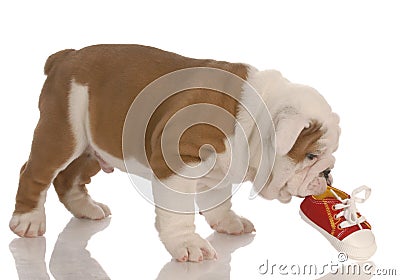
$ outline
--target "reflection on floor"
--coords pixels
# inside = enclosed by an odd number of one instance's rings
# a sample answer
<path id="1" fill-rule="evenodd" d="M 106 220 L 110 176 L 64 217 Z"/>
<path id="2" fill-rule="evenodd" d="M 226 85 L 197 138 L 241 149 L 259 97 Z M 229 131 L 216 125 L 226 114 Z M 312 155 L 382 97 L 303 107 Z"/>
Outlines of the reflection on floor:
<path id="1" fill-rule="evenodd" d="M 81 220 L 81 219 L 72 218 L 65 228 L 60 234 L 55 245 L 50 261 L 49 267 L 52 274 L 56 279 L 110 279 L 97 261 L 90 256 L 90 252 L 85 249 L 90 238 L 96 233 L 108 227 L 110 221 L 110 217 L 100 221 Z"/>
<path id="2" fill-rule="evenodd" d="M 49 267 L 52 275 L 56 279 L 110 279 L 97 261 L 90 256 L 90 252 L 86 250 L 89 239 L 96 233 L 106 228 L 110 222 L 110 218 L 98 221 L 84 220 L 72 218 L 65 228 L 60 234 L 58 238 L 51 256 Z M 22 238 L 14 239 L 10 244 L 10 249 L 14 257 L 18 275 L 21 280 L 36 279 L 50 279 L 46 267 L 45 260 L 46 240 L 43 236 L 39 238 Z"/>
<path id="3" fill-rule="evenodd" d="M 254 238 L 254 234 L 243 235 L 239 236 L 229 236 L 224 234 L 214 233 L 207 238 L 207 239 L 216 250 L 218 253 L 218 259 L 214 261 L 207 261 L 200 263 L 180 263 L 173 260 L 165 265 L 161 270 L 156 280 L 179 279 L 198 279 L 221 280 L 230 279 L 230 267 L 231 255 L 234 251 L 251 243 Z"/>
<path id="4" fill-rule="evenodd" d="M 50 271 L 52 275 L 55 279 L 70 279 L 79 280 L 102 279 L 111 279 L 98 262 L 90 256 L 90 252 L 86 249 L 88 242 L 93 235 L 103 230 L 109 226 L 111 218 L 98 221 L 84 220 L 72 218 L 61 233 L 60 233 L 52 253 L 49 265 Z M 180 279 L 191 280 L 189 279 L 198 280 L 202 279 L 213 280 L 223 280 L 230 279 L 230 266 L 231 256 L 234 251 L 251 243 L 254 238 L 253 234 L 238 236 L 230 236 L 223 234 L 213 233 L 207 238 L 218 252 L 218 259 L 214 261 L 205 261 L 201 263 L 180 263 L 173 260 L 164 265 L 158 275 L 157 280 L 175 280 Z M 50 279 L 45 262 L 46 240 L 43 236 L 39 238 L 18 238 L 13 240 L 9 246 L 15 260 L 16 269 L 21 280 L 34 280 Z M 371 275 L 362 274 L 358 275 L 345 275 L 339 273 L 325 275 L 319 280 L 354 279 L 364 280 L 371 279 Z M 351 268 L 355 264 L 346 264 L 344 268 Z M 359 263 L 360 268 L 365 263 Z M 374 265 L 370 261 L 368 265 Z"/>
<path id="5" fill-rule="evenodd" d="M 26 279 L 50 279 L 48 275 L 45 261 L 46 241 L 44 237 L 40 237 L 36 238 L 18 238 L 13 240 L 10 244 L 9 248 L 12 253 L 15 260 L 15 263 L 19 278 L 23 280 Z"/>
<path id="6" fill-rule="evenodd" d="M 52 275 L 56 279 L 72 279 L 76 280 L 103 279 L 110 279 L 99 263 L 92 257 L 86 247 L 91 237 L 98 232 L 103 230 L 110 224 L 110 218 L 99 221 L 84 220 L 72 218 L 61 233 L 58 238 L 51 256 L 49 267 Z M 180 263 L 172 260 L 165 265 L 161 270 L 157 278 L 158 280 L 173 279 L 207 279 L 211 280 L 215 279 L 222 280 L 230 278 L 230 265 L 231 255 L 235 250 L 252 242 L 254 235 L 233 236 L 229 236 L 222 234 L 214 233 L 207 238 L 218 252 L 218 260 L 214 261 L 206 261 L 202 263 Z M 15 260 L 16 267 L 20 280 L 43 279 L 50 279 L 45 262 L 46 240 L 43 236 L 38 238 L 18 238 L 13 240 L 9 246 Z"/>

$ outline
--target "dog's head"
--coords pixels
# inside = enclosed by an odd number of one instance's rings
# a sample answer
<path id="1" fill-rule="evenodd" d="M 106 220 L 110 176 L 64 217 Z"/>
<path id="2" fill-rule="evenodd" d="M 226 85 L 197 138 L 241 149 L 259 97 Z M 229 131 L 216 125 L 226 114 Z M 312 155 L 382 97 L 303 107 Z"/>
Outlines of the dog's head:
<path id="1" fill-rule="evenodd" d="M 310 87 L 291 83 L 278 74 L 273 72 L 274 83 L 266 92 L 268 105 L 275 127 L 276 156 L 272 172 L 267 183 L 261 191 L 260 195 L 269 199 L 277 198 L 283 202 L 289 202 L 292 196 L 305 196 L 325 192 L 327 184 L 325 178 L 336 161 L 332 154 L 337 149 L 340 132 L 338 115 L 332 112 L 330 107 L 324 98 L 314 89 Z"/>

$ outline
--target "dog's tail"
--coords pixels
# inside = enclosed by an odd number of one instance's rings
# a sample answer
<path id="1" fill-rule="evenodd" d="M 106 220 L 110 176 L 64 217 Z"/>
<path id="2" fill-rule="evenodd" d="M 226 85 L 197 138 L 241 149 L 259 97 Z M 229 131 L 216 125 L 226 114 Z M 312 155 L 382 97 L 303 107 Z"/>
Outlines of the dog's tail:
<path id="1" fill-rule="evenodd" d="M 65 56 L 74 51 L 76 51 L 73 49 L 66 49 L 55 53 L 48 57 L 44 67 L 44 71 L 45 75 L 48 75 L 50 71 L 54 66 L 56 64 L 60 61 L 62 61 L 65 57 Z"/>

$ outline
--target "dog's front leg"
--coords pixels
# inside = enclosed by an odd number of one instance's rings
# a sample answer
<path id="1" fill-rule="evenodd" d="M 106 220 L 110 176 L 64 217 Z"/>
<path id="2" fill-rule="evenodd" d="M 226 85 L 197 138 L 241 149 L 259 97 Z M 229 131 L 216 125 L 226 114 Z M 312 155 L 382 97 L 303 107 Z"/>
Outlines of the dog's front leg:
<path id="1" fill-rule="evenodd" d="M 191 179 L 184 178 L 176 175 L 172 175 L 167 179 L 161 181 L 157 179 L 153 179 L 152 184 L 154 201 L 156 206 L 156 226 L 161 240 L 172 257 L 179 261 L 184 262 L 188 261 L 197 262 L 207 259 L 216 259 L 216 252 L 209 242 L 195 233 L 194 216 L 194 198 L 196 186 L 196 181 Z"/>
<path id="2" fill-rule="evenodd" d="M 210 227 L 220 233 L 236 235 L 248 233 L 255 231 L 254 225 L 247 219 L 238 215 L 231 209 L 232 205 L 231 200 L 232 192 L 232 185 L 230 184 L 226 186 L 213 188 L 211 190 L 207 185 L 200 182 L 198 185 L 198 191 L 200 194 L 195 198 L 200 209 L 200 212 L 205 218 Z"/>

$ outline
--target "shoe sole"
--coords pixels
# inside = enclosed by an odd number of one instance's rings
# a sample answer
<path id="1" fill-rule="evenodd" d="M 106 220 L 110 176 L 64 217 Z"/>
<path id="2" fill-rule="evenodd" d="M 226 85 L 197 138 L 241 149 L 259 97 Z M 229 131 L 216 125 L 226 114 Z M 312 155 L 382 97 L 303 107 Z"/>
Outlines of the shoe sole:
<path id="1" fill-rule="evenodd" d="M 344 243 L 321 228 L 312 221 L 300 210 L 299 213 L 302 219 L 307 223 L 320 232 L 332 245 L 337 251 L 346 253 L 349 258 L 356 260 L 366 260 L 370 258 L 375 252 L 377 248 L 375 241 L 371 246 L 363 248 L 352 246 Z"/>

